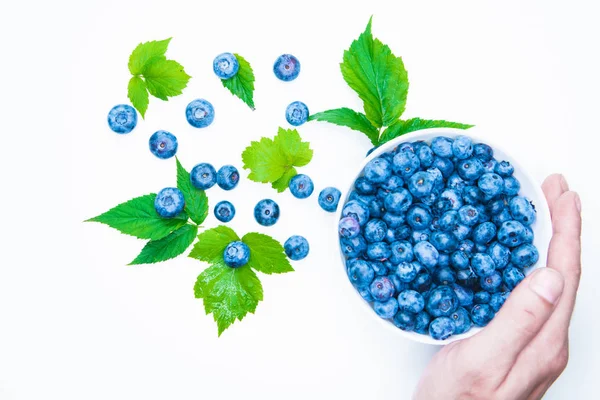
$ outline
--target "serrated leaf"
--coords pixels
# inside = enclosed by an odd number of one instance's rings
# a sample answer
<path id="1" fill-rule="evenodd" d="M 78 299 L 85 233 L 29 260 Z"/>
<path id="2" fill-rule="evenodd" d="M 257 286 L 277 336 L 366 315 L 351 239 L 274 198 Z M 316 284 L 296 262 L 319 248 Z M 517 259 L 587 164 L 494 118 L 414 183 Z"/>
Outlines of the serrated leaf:
<path id="1" fill-rule="evenodd" d="M 283 247 L 278 241 L 267 235 L 256 233 L 248 233 L 241 240 L 250 248 L 250 256 L 248 264 L 253 269 L 267 274 L 278 273 L 282 273 L 294 271 L 284 251 Z"/>
<path id="2" fill-rule="evenodd" d="M 155 263 L 165 261 L 176 257 L 183 253 L 192 243 L 196 237 L 198 228 L 195 225 L 187 224 L 174 231 L 162 239 L 149 241 L 144 247 L 141 252 L 129 265 L 146 264 Z"/>
<path id="3" fill-rule="evenodd" d="M 260 281 L 252 269 L 247 266 L 236 268 L 231 268 L 220 262 L 206 269 L 198 278 L 194 287 L 195 296 L 203 299 L 206 314 L 212 313 L 218 327 L 218 336 L 233 323 L 236 319 L 241 321 L 248 313 L 254 313 L 258 302 L 263 300 L 263 289 Z"/>
<path id="4" fill-rule="evenodd" d="M 404 134 L 424 129 L 433 128 L 448 128 L 467 129 L 473 127 L 473 125 L 459 123 L 442 120 L 426 120 L 417 118 L 406 120 L 400 120 L 388 127 L 381 136 L 379 145 Z"/>
<path id="5" fill-rule="evenodd" d="M 309 117 L 309 121 L 324 121 L 349 128 L 364 133 L 374 145 L 378 144 L 379 130 L 373 126 L 365 115 L 348 108 L 340 108 L 324 111 L 319 113 L 313 114 Z"/>
<path id="6" fill-rule="evenodd" d="M 130 55 L 128 67 L 132 75 L 138 75 L 142 73 L 147 62 L 151 59 L 157 56 L 163 56 L 166 52 L 171 39 L 171 38 L 159 41 L 151 41 L 139 44 Z"/>
<path id="7" fill-rule="evenodd" d="M 353 42 L 348 50 L 344 52 L 343 61 L 340 65 L 342 74 L 346 82 L 359 96 L 363 100 L 365 113 L 370 122 L 377 128 L 390 125 L 401 116 L 405 108 L 408 86 L 408 77 L 401 58 L 394 56 L 389 47 L 373 37 L 371 31 L 371 19 L 364 32 Z"/>
<path id="8" fill-rule="evenodd" d="M 135 76 L 130 79 L 128 86 L 128 97 L 135 108 L 136 108 L 143 118 L 145 117 L 145 113 L 148 107 L 149 101 L 149 97 L 147 89 L 146 84 L 140 77 Z"/>
<path id="9" fill-rule="evenodd" d="M 154 57 L 146 64 L 143 71 L 143 75 L 145 79 L 148 90 L 153 96 L 166 101 L 170 97 L 180 95 L 191 77 L 185 72 L 183 66 L 174 60 L 168 60 L 163 57 Z"/>
<path id="10" fill-rule="evenodd" d="M 251 170 L 248 177 L 252 181 L 265 183 L 274 181 L 280 178 L 285 172 L 287 168 L 286 163 L 286 159 L 280 148 L 276 145 L 272 139 L 262 137 L 259 141 L 252 141 L 250 145 L 246 148 L 242 154 L 243 168 Z"/>
<path id="11" fill-rule="evenodd" d="M 185 208 L 191 220 L 198 225 L 202 224 L 208 215 L 209 208 L 208 203 L 208 198 L 205 191 L 198 189 L 191 184 L 190 175 L 185 168 L 181 164 L 177 157 L 176 159 L 177 169 L 177 187 L 183 193 L 185 201 Z"/>
<path id="12" fill-rule="evenodd" d="M 272 187 L 277 190 L 278 194 L 283 192 L 289 187 L 289 183 L 292 178 L 297 175 L 297 170 L 293 167 L 287 169 L 286 172 L 285 172 L 282 177 L 272 183 Z"/>
<path id="13" fill-rule="evenodd" d="M 301 137 L 296 129 L 285 129 L 280 127 L 277 134 L 274 139 L 274 143 L 280 148 L 286 160 L 287 166 L 294 166 L 299 167 L 307 165 L 312 159 L 313 151 L 310 147 L 310 143 L 302 141 Z"/>
<path id="14" fill-rule="evenodd" d="M 143 239 L 157 240 L 163 238 L 175 230 L 186 224 L 187 219 L 187 215 L 183 213 L 175 218 L 163 218 L 159 216 L 155 210 L 154 205 L 156 194 L 150 194 L 138 197 L 118 205 L 104 213 L 88 220 L 85 222 L 97 222 L 105 224 L 123 233 Z"/>
<path id="15" fill-rule="evenodd" d="M 204 231 L 198 235 L 198 241 L 194 246 L 188 257 L 211 263 L 223 262 L 223 252 L 229 243 L 240 240 L 236 233 L 231 228 L 221 225 L 220 226 Z"/>
<path id="16" fill-rule="evenodd" d="M 255 77 L 252 69 L 250 65 L 243 57 L 236 53 L 234 54 L 239 64 L 239 69 L 236 75 L 229 79 L 222 80 L 222 84 L 234 95 L 238 97 L 248 105 L 253 111 L 255 107 L 253 99 Z"/>

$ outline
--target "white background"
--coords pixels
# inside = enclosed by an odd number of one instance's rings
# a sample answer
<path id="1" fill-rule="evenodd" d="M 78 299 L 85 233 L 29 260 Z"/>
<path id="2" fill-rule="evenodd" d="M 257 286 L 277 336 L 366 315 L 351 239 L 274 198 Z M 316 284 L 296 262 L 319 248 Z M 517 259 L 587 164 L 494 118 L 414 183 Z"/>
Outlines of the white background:
<path id="1" fill-rule="evenodd" d="M 360 110 L 359 98 L 345 85 L 338 68 L 342 53 L 364 28 L 370 15 L 375 14 L 373 32 L 404 59 L 411 84 L 405 116 L 453 120 L 476 124 L 522 163 L 540 183 L 551 172 L 562 171 L 582 198 L 584 213 L 584 274 L 571 333 L 571 360 L 568 368 L 547 395 L 547 399 L 595 398 L 600 367 L 598 336 L 598 223 L 598 125 L 600 81 L 598 6 L 592 1 L 481 1 L 361 2 L 289 1 L 267 6 L 245 1 L 79 1 L 5 2 L 0 6 L 2 151 L 0 306 L 0 399 L 302 399 L 306 398 L 407 399 L 435 348 L 412 343 L 385 329 L 360 306 L 340 274 L 331 216 L 318 209 L 315 195 L 301 202 L 287 193 L 276 197 L 283 211 L 279 224 L 263 229 L 251 217 L 252 206 L 261 198 L 276 196 L 269 187 L 244 180 L 234 192 L 210 189 L 210 203 L 229 198 L 239 211 L 231 226 L 239 232 L 262 231 L 283 241 L 291 234 L 304 234 L 312 245 L 310 256 L 286 276 L 261 276 L 266 294 L 256 313 L 235 324 L 219 338 L 211 316 L 205 316 L 201 301 L 193 298 L 193 283 L 205 265 L 184 257 L 154 266 L 127 266 L 144 244 L 102 225 L 81 222 L 127 199 L 175 184 L 175 160 L 158 160 L 147 151 L 147 138 L 157 129 L 168 129 L 179 137 L 181 162 L 188 168 L 201 161 L 241 166 L 240 153 L 251 140 L 274 135 L 279 124 L 285 126 L 284 109 L 292 100 L 303 100 L 313 112 L 346 105 Z M 146 119 L 129 135 L 117 136 L 106 126 L 106 114 L 113 105 L 126 101 L 128 55 L 139 42 L 173 36 L 167 55 L 181 62 L 193 78 L 184 94 L 165 103 L 152 97 Z M 313 176 L 317 191 L 328 185 L 345 187 L 370 145 L 361 134 L 323 123 L 309 123 L 299 130 L 316 151 L 312 163 L 301 171 Z M 251 62 L 256 74 L 255 113 L 226 91 L 210 69 L 213 56 L 224 51 L 239 52 Z M 184 105 L 198 97 L 210 99 L 216 110 L 215 122 L 209 129 L 195 130 L 184 121 Z M 303 63 L 299 79 L 287 85 L 272 75 L 272 62 L 283 52 L 295 54 Z"/>

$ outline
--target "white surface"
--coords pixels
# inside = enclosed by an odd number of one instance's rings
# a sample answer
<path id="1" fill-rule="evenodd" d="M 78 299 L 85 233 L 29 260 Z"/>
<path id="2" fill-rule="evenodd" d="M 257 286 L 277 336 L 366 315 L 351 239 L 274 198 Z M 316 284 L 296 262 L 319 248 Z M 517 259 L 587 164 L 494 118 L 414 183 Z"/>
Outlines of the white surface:
<path id="1" fill-rule="evenodd" d="M 467 132 L 459 129 L 443 128 L 426 129 L 410 133 L 394 139 L 380 146 L 360 163 L 347 186 L 342 188 L 341 200 L 332 225 L 332 235 L 337 235 L 338 229 L 338 221 L 341 217 L 343 206 L 348 200 L 350 193 L 354 188 L 354 182 L 359 176 L 363 176 L 365 166 L 373 159 L 384 153 L 391 151 L 402 143 L 409 142 L 423 141 L 430 144 L 432 139 L 438 136 L 454 138 L 460 135 L 468 134 L 474 144 L 485 143 L 491 146 L 494 150 L 494 157 L 500 161 L 505 160 L 510 162 L 515 169 L 514 175 L 519 181 L 521 185 L 520 195 L 525 196 L 535 205 L 537 214 L 536 220 L 531 226 L 534 233 L 534 239 L 533 243 L 538 249 L 540 253 L 538 261 L 534 266 L 526 270 L 527 275 L 538 268 L 546 266 L 547 258 L 547 252 L 552 233 L 550 212 L 542 190 L 532 177 L 525 170 L 519 161 L 511 157 L 510 151 L 500 146 L 495 142 L 486 138 L 485 131 L 476 126 L 472 128 Z M 387 329 L 391 329 L 396 335 L 421 343 L 433 345 L 443 345 L 470 337 L 479 332 L 482 328 L 474 326 L 465 333 L 458 335 L 453 335 L 442 341 L 434 339 L 428 335 L 400 330 L 389 320 L 384 320 L 377 316 L 372 307 L 372 303 L 366 302 L 347 278 L 346 256 L 343 254 L 341 246 L 338 246 L 338 253 L 342 261 L 337 269 L 340 273 L 340 280 L 345 280 L 347 283 L 345 287 L 354 294 L 355 302 L 362 305 L 362 309 Z"/>
<path id="2" fill-rule="evenodd" d="M 547 395 L 547 399 L 595 398 L 600 370 L 598 331 L 598 224 L 598 123 L 600 80 L 598 5 L 591 1 L 503 1 L 343 2 L 305 1 L 258 7 L 255 2 L 75 1 L 4 2 L 0 5 L 2 118 L 2 260 L 0 264 L 0 398 L 9 400 L 52 399 L 305 399 L 407 399 L 435 348 L 403 339 L 360 313 L 340 280 L 335 239 L 329 233 L 333 217 L 318 210 L 315 196 L 300 202 L 287 193 L 276 197 L 282 208 L 281 221 L 273 228 L 260 228 L 252 221 L 251 208 L 259 198 L 276 196 L 269 187 L 244 180 L 230 195 L 216 188 L 210 192 L 211 204 L 228 197 L 239 210 L 232 226 L 240 232 L 257 229 L 283 240 L 293 233 L 306 235 L 312 246 L 310 258 L 295 264 L 297 272 L 281 276 L 262 276 L 266 297 L 255 313 L 217 338 L 215 324 L 192 294 L 193 281 L 205 266 L 187 257 L 155 266 L 127 267 L 144 243 L 101 225 L 80 222 L 127 199 L 175 183 L 175 160 L 159 161 L 147 149 L 148 136 L 157 129 L 169 129 L 180 138 L 180 158 L 187 168 L 200 161 L 240 164 L 240 153 L 250 140 L 274 135 L 289 101 L 304 100 L 313 111 L 340 106 L 361 107 L 358 99 L 342 79 L 338 66 L 343 52 L 364 28 L 369 16 L 375 13 L 373 33 L 404 58 L 411 84 L 405 117 L 441 118 L 473 123 L 517 158 L 539 183 L 551 172 L 562 171 L 582 197 L 584 212 L 584 274 L 571 333 L 571 365 Z M 182 63 L 194 78 L 182 96 L 166 102 L 152 98 L 147 117 L 130 136 L 118 136 L 106 128 L 106 113 L 115 104 L 126 101 L 127 56 L 139 41 L 172 37 L 168 55 Z M 323 123 L 310 123 L 299 130 L 316 151 L 312 164 L 301 170 L 314 178 L 318 190 L 327 185 L 346 186 L 370 145 L 360 134 Z M 257 74 L 256 109 L 254 113 L 225 90 L 210 70 L 213 57 L 224 51 L 237 51 L 251 61 Z M 210 99 L 216 107 L 216 121 L 208 130 L 195 130 L 184 121 L 185 104 L 198 96 Z M 283 52 L 294 53 L 302 62 L 301 76 L 289 85 L 275 80 L 271 71 L 273 60 Z"/>

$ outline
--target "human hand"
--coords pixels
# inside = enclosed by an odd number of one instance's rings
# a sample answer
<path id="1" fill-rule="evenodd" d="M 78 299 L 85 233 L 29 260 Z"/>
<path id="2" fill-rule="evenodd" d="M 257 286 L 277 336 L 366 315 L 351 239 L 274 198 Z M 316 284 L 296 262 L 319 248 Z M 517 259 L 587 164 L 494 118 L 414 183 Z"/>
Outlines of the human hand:
<path id="1" fill-rule="evenodd" d="M 484 330 L 470 338 L 447 345 L 433 357 L 420 380 L 414 395 L 414 400 L 455 399 L 494 399 L 527 400 L 540 399 L 566 367 L 568 360 L 568 331 L 581 274 L 581 264 L 580 260 L 581 206 L 578 194 L 569 190 L 567 183 L 561 175 L 552 175 L 542 184 L 552 217 L 553 234 L 548 253 L 547 268 L 538 269 L 520 283 L 514 290 L 497 315 Z"/>

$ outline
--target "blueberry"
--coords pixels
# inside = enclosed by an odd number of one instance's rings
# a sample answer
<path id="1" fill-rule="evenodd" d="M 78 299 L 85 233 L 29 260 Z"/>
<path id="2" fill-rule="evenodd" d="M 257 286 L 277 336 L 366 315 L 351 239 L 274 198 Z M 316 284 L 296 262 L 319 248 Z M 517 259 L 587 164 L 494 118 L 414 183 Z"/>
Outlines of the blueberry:
<path id="1" fill-rule="evenodd" d="M 473 240 L 476 244 L 486 244 L 490 242 L 496 235 L 497 230 L 495 225 L 491 222 L 485 222 L 476 226 L 473 230 L 472 236 Z"/>
<path id="2" fill-rule="evenodd" d="M 411 262 L 414 258 L 413 247 L 408 241 L 400 240 L 401 241 L 396 241 L 390 244 L 391 254 L 390 261 L 395 264 L 399 264 L 403 262 Z"/>
<path id="3" fill-rule="evenodd" d="M 442 157 L 439 157 L 435 156 L 432 165 L 432 167 L 439 170 L 443 177 L 447 179 L 451 176 L 455 169 L 453 162 L 450 159 Z"/>
<path id="4" fill-rule="evenodd" d="M 511 199 L 509 205 L 510 212 L 513 218 L 518 221 L 525 225 L 531 225 L 536 219 L 536 211 L 534 207 L 530 201 L 524 197 L 518 196 Z"/>
<path id="5" fill-rule="evenodd" d="M 491 219 L 484 205 L 483 204 L 479 204 L 474 207 L 477 209 L 479 215 L 478 216 L 478 222 L 481 223 L 490 221 Z"/>
<path id="6" fill-rule="evenodd" d="M 477 253 L 472 256 L 471 262 L 471 266 L 474 272 L 480 277 L 485 277 L 490 275 L 495 272 L 495 265 L 493 259 L 487 254 L 481 253 Z"/>
<path id="7" fill-rule="evenodd" d="M 479 279 L 473 270 L 469 266 L 469 268 L 462 270 L 457 271 L 457 283 L 465 287 L 472 288 L 479 283 Z"/>
<path id="8" fill-rule="evenodd" d="M 413 251 L 418 261 L 423 264 L 427 268 L 432 268 L 436 266 L 439 258 L 439 253 L 437 249 L 428 241 L 420 241 L 413 246 Z"/>
<path id="9" fill-rule="evenodd" d="M 428 168 L 426 172 L 433 179 L 434 183 L 434 187 L 433 189 L 434 193 L 437 192 L 441 192 L 444 188 L 444 176 L 440 170 L 440 169 L 434 167 L 432 168 Z"/>
<path id="10" fill-rule="evenodd" d="M 382 183 L 381 184 L 381 188 L 387 192 L 393 192 L 398 190 L 403 187 L 404 183 L 403 179 L 400 176 L 396 175 L 392 175 L 386 180 Z"/>
<path id="11" fill-rule="evenodd" d="M 509 196 L 514 196 L 518 194 L 521 186 L 519 181 L 515 177 L 511 176 L 504 178 L 504 184 L 503 193 Z"/>
<path id="12" fill-rule="evenodd" d="M 415 324 L 414 331 L 421 334 L 427 334 L 428 332 L 429 324 L 431 320 L 431 319 L 428 313 L 424 311 L 422 311 L 415 316 Z"/>
<path id="13" fill-rule="evenodd" d="M 376 276 L 384 276 L 388 274 L 389 270 L 386 265 L 383 262 L 373 261 L 370 264 L 374 271 Z"/>
<path id="14" fill-rule="evenodd" d="M 452 253 L 450 257 L 451 261 L 451 265 L 457 270 L 464 269 L 468 268 L 470 263 L 468 255 L 463 251 L 456 251 Z"/>
<path id="15" fill-rule="evenodd" d="M 467 226 L 460 224 L 456 224 L 452 230 L 452 234 L 460 241 L 465 240 L 471 233 L 471 228 Z"/>
<path id="16" fill-rule="evenodd" d="M 161 217 L 168 218 L 173 218 L 183 211 L 185 204 L 183 193 L 177 188 L 168 187 L 161 190 L 156 196 L 154 204 L 155 210 Z"/>
<path id="17" fill-rule="evenodd" d="M 451 231 L 455 227 L 458 222 L 459 218 L 458 211 L 450 210 L 443 213 L 441 217 L 438 221 L 439 229 L 445 232 Z"/>
<path id="18" fill-rule="evenodd" d="M 163 130 L 159 130 L 152 135 L 149 140 L 149 147 L 151 152 L 157 157 L 163 159 L 167 159 L 175 155 L 177 151 L 178 145 L 177 139 L 174 135 L 169 132 Z"/>
<path id="19" fill-rule="evenodd" d="M 460 194 L 462 194 L 464 189 L 467 185 L 465 181 L 456 173 L 453 173 L 447 180 L 446 184 L 449 188 L 453 189 Z"/>
<path id="20" fill-rule="evenodd" d="M 107 118 L 110 129 L 116 133 L 121 134 L 126 134 L 132 131 L 136 127 L 137 123 L 137 114 L 134 108 L 129 105 L 124 104 L 120 104 L 115 106 L 110 110 Z"/>
<path id="21" fill-rule="evenodd" d="M 313 183 L 311 179 L 308 175 L 302 174 L 298 174 L 292 178 L 289 182 L 289 189 L 293 196 L 300 199 L 304 199 L 309 197 L 313 193 L 314 187 Z"/>
<path id="22" fill-rule="evenodd" d="M 406 218 L 406 221 L 413 229 L 418 230 L 422 230 L 428 228 L 432 221 L 432 216 L 429 210 L 419 205 L 414 205 L 409 208 Z"/>
<path id="23" fill-rule="evenodd" d="M 409 283 L 402 282 L 396 274 L 391 271 L 395 271 L 395 266 L 391 265 L 388 260 L 386 263 L 388 266 L 389 275 L 387 277 L 391 280 L 393 284 L 395 289 L 394 294 L 394 296 L 396 296 L 401 292 L 407 289 L 409 285 L 407 284 Z"/>
<path id="24" fill-rule="evenodd" d="M 491 293 L 497 292 L 499 290 L 502 283 L 502 277 L 499 272 L 495 271 L 490 274 L 490 275 L 480 278 L 480 285 L 482 289 Z"/>
<path id="25" fill-rule="evenodd" d="M 405 331 L 412 331 L 415 326 L 415 315 L 412 313 L 404 311 L 400 311 L 393 317 L 393 322 L 395 326 Z"/>
<path id="26" fill-rule="evenodd" d="M 461 334 L 467 332 L 471 327 L 471 320 L 468 312 L 463 307 L 459 307 L 455 312 L 451 314 L 449 318 L 454 322 L 455 328 L 454 334 Z"/>
<path id="27" fill-rule="evenodd" d="M 443 202 L 444 206 L 443 207 L 444 211 L 449 210 L 458 210 L 462 207 L 463 203 L 462 202 L 461 197 L 458 192 L 452 189 L 446 189 L 441 193 L 439 202 Z"/>
<path id="28" fill-rule="evenodd" d="M 292 55 L 288 54 L 284 54 L 279 56 L 275 62 L 273 68 L 274 73 L 277 78 L 283 81 L 291 81 L 297 78 L 300 72 L 301 67 L 300 63 L 296 57 Z"/>
<path id="29" fill-rule="evenodd" d="M 302 236 L 294 235 L 288 238 L 284 244 L 284 249 L 287 256 L 292 260 L 296 261 L 304 259 L 308 255 L 309 251 L 309 244 L 307 240 Z"/>
<path id="30" fill-rule="evenodd" d="M 362 255 L 366 251 L 367 247 L 367 243 L 362 235 L 359 235 L 353 238 L 342 238 L 340 241 L 340 245 L 342 249 L 343 254 L 347 257 L 357 257 Z"/>
<path id="31" fill-rule="evenodd" d="M 438 267 L 450 267 L 450 255 L 446 253 L 439 253 L 438 262 Z"/>
<path id="32" fill-rule="evenodd" d="M 365 225 L 368 221 L 370 216 L 369 211 L 366 205 L 360 202 L 355 200 L 350 200 L 343 208 L 342 213 L 342 217 L 346 217 L 350 216 L 359 222 L 360 226 Z"/>
<path id="33" fill-rule="evenodd" d="M 278 204 L 274 201 L 270 199 L 263 199 L 257 203 L 254 209 L 254 215 L 255 219 L 260 225 L 265 226 L 271 226 L 275 224 L 278 220 L 280 215 L 280 210 Z"/>
<path id="34" fill-rule="evenodd" d="M 516 247 L 522 244 L 527 243 L 531 241 L 530 235 L 525 226 L 517 221 L 511 220 L 503 223 L 499 229 L 497 234 L 498 240 L 502 245 L 509 247 Z"/>
<path id="35" fill-rule="evenodd" d="M 189 124 L 196 128 L 204 128 L 210 125 L 214 120 L 215 113 L 214 108 L 211 103 L 206 100 L 202 99 L 196 99 L 189 103 L 186 108 L 186 118 Z"/>
<path id="36" fill-rule="evenodd" d="M 424 144 L 424 145 L 418 147 L 415 153 L 419 159 L 421 167 L 427 168 L 431 166 L 433 163 L 434 158 L 434 154 L 432 150 L 429 146 Z"/>
<path id="37" fill-rule="evenodd" d="M 359 223 L 352 217 L 345 217 L 340 219 L 338 227 L 338 232 L 341 237 L 351 239 L 357 237 L 361 231 Z"/>
<path id="38" fill-rule="evenodd" d="M 193 167 L 190 173 L 190 180 L 193 186 L 198 189 L 202 190 L 206 190 L 214 186 L 217 180 L 217 173 L 215 169 L 211 164 L 205 163 L 200 163 Z"/>
<path id="39" fill-rule="evenodd" d="M 447 317 L 440 317 L 434 319 L 429 326 L 429 333 L 432 338 L 436 340 L 444 340 L 450 337 L 455 333 L 456 327 L 452 319 Z"/>
<path id="40" fill-rule="evenodd" d="M 460 243 L 459 244 L 458 249 L 461 251 L 465 252 L 469 257 L 474 253 L 475 244 L 470 240 L 464 240 Z"/>
<path id="41" fill-rule="evenodd" d="M 376 184 L 380 184 L 386 181 L 391 177 L 392 173 L 392 166 L 390 162 L 384 158 L 379 157 L 372 160 L 367 163 L 364 169 L 364 175 L 367 180 L 372 183 Z"/>
<path id="42" fill-rule="evenodd" d="M 376 199 L 376 196 L 370 195 L 359 194 L 356 190 L 352 190 L 348 198 L 349 201 L 355 200 L 360 202 L 367 206 L 372 200 Z"/>
<path id="43" fill-rule="evenodd" d="M 479 179 L 483 174 L 485 172 L 482 164 L 480 160 L 476 158 L 469 158 L 464 160 L 460 160 L 458 163 L 457 170 L 460 177 L 466 180 L 470 180 L 470 181 Z"/>
<path id="44" fill-rule="evenodd" d="M 452 148 L 452 140 L 446 137 L 437 137 L 432 139 L 431 146 L 432 151 L 438 156 L 447 158 L 452 157 L 453 153 Z"/>
<path id="45" fill-rule="evenodd" d="M 409 152 L 414 153 L 415 151 L 414 146 L 410 143 L 406 142 L 399 145 L 396 150 L 396 153 L 405 152 Z"/>
<path id="46" fill-rule="evenodd" d="M 239 63 L 236 57 L 231 53 L 222 53 L 215 58 L 213 62 L 213 70 L 216 75 L 221 79 L 227 79 L 231 78 L 236 75 L 239 69 Z"/>
<path id="47" fill-rule="evenodd" d="M 473 145 L 473 156 L 477 158 L 483 162 L 486 162 L 492 159 L 493 155 L 493 151 L 491 147 L 489 145 L 481 143 L 480 143 Z"/>
<path id="48" fill-rule="evenodd" d="M 487 196 L 492 197 L 501 194 L 504 190 L 504 180 L 498 174 L 492 173 L 484 173 L 478 180 L 478 186 L 483 193 Z"/>
<path id="49" fill-rule="evenodd" d="M 491 257 L 494 262 L 496 269 L 501 269 L 505 268 L 509 261 L 510 257 L 510 251 L 508 248 L 497 242 L 492 242 L 489 246 L 487 250 L 487 254 Z"/>
<path id="50" fill-rule="evenodd" d="M 406 221 L 406 214 L 391 214 L 393 213 L 386 212 L 383 216 L 383 220 L 387 225 L 390 228 L 398 228 L 404 225 Z"/>
<path id="51" fill-rule="evenodd" d="M 479 213 L 478 209 L 471 205 L 466 205 L 461 207 L 458 211 L 458 215 L 460 223 L 467 226 L 472 226 L 476 225 L 479 220 Z"/>
<path id="52" fill-rule="evenodd" d="M 405 189 L 401 189 L 398 191 L 390 194 L 385 198 L 384 205 L 388 212 L 395 214 L 399 214 L 407 211 L 412 203 L 413 199 L 411 194 Z"/>
<path id="53" fill-rule="evenodd" d="M 305 103 L 299 101 L 295 101 L 288 105 L 286 109 L 286 119 L 289 124 L 293 126 L 299 126 L 307 122 L 309 115 L 309 110 Z"/>
<path id="54" fill-rule="evenodd" d="M 508 289 L 511 290 L 515 288 L 525 277 L 522 271 L 519 269 L 511 266 L 506 268 L 503 272 L 502 278 Z"/>
<path id="55" fill-rule="evenodd" d="M 356 289 L 364 300 L 368 302 L 374 302 L 374 299 L 373 299 L 369 289 L 368 287 L 357 287 Z"/>
<path id="56" fill-rule="evenodd" d="M 473 302 L 476 304 L 487 304 L 489 303 L 491 298 L 491 294 L 489 292 L 485 291 L 480 291 L 474 294 Z"/>
<path id="57" fill-rule="evenodd" d="M 363 176 L 364 177 L 359 177 L 355 182 L 355 190 L 360 194 L 371 195 L 376 193 L 377 191 L 377 186 L 370 182 Z"/>
<path id="58" fill-rule="evenodd" d="M 432 279 L 430 274 L 426 271 L 422 271 L 416 275 L 416 276 L 410 284 L 411 288 L 419 292 L 423 292 L 430 289 L 432 283 Z"/>
<path id="59" fill-rule="evenodd" d="M 403 262 L 398 264 L 396 270 L 396 274 L 402 282 L 408 283 L 412 281 L 416 278 L 417 274 L 417 269 L 415 265 L 411 262 Z"/>
<path id="60" fill-rule="evenodd" d="M 471 306 L 473 304 L 474 294 L 472 290 L 468 288 L 465 288 L 458 284 L 452 282 L 451 286 L 454 292 L 457 297 L 460 306 L 465 307 Z"/>
<path id="61" fill-rule="evenodd" d="M 386 243 L 381 241 L 374 243 L 368 244 L 367 249 L 367 255 L 370 260 L 379 261 L 384 261 L 391 257 L 391 253 L 390 246 Z"/>
<path id="62" fill-rule="evenodd" d="M 217 182 L 218 186 L 224 190 L 231 190 L 235 188 L 239 182 L 240 177 L 238 170 L 234 166 L 230 165 L 225 165 L 220 168 L 217 173 Z"/>
<path id="63" fill-rule="evenodd" d="M 429 196 L 432 192 L 434 188 L 435 182 L 434 177 L 430 173 L 423 171 L 418 171 L 411 176 L 408 181 L 408 188 L 412 195 L 419 198 Z"/>
<path id="64" fill-rule="evenodd" d="M 497 198 L 488 202 L 485 206 L 485 208 L 486 212 L 492 215 L 496 215 L 502 212 L 506 207 L 505 199 L 501 197 L 502 198 Z"/>
<path id="65" fill-rule="evenodd" d="M 433 273 L 433 279 L 436 284 L 443 285 L 447 285 L 456 282 L 456 274 L 448 267 L 442 267 L 436 269 Z"/>
<path id="66" fill-rule="evenodd" d="M 489 305 L 493 311 L 498 312 L 505 302 L 508 297 L 510 293 L 511 292 L 498 292 L 492 294 L 489 303 Z"/>
<path id="67" fill-rule="evenodd" d="M 502 177 L 507 177 L 513 175 L 514 169 L 514 167 L 507 161 L 502 161 L 498 163 L 497 163 L 495 167 L 495 172 Z"/>
<path id="68" fill-rule="evenodd" d="M 476 304 L 471 310 L 471 319 L 474 324 L 478 326 L 483 327 L 487 325 L 493 318 L 495 314 L 494 310 L 490 305 L 486 304 Z"/>
<path id="69" fill-rule="evenodd" d="M 414 153 L 410 152 L 399 152 L 394 156 L 393 161 L 393 169 L 395 173 L 407 178 L 414 174 L 418 170 L 420 166 L 420 162 L 418 157 Z"/>
<path id="70" fill-rule="evenodd" d="M 473 151 L 473 146 L 472 141 L 469 137 L 460 135 L 462 136 L 457 136 L 454 140 L 452 144 L 452 152 L 454 156 L 458 159 L 464 159 L 468 158 L 472 155 Z"/>
<path id="71" fill-rule="evenodd" d="M 232 203 L 228 201 L 221 201 L 215 205 L 214 212 L 215 217 L 220 221 L 225 223 L 230 221 L 234 218 L 236 210 Z"/>
<path id="72" fill-rule="evenodd" d="M 497 162 L 496 160 L 492 158 L 491 160 L 485 161 L 482 160 L 482 164 L 486 173 L 494 173 L 496 168 Z"/>
<path id="73" fill-rule="evenodd" d="M 371 284 L 375 277 L 374 271 L 368 262 L 360 259 L 353 262 L 350 266 L 348 270 L 348 274 L 351 281 L 356 287 L 365 287 Z"/>
<path id="74" fill-rule="evenodd" d="M 398 303 L 395 298 L 391 298 L 383 302 L 379 301 L 375 301 L 373 305 L 374 310 L 378 316 L 384 319 L 390 319 L 394 317 L 398 311 Z"/>
<path id="75" fill-rule="evenodd" d="M 433 317 L 448 316 L 458 308 L 459 301 L 452 288 L 446 285 L 441 285 L 432 290 L 429 295 L 426 306 L 427 312 Z"/>
<path id="76" fill-rule="evenodd" d="M 512 250 L 511 255 L 511 263 L 515 265 L 516 267 L 525 268 L 529 267 L 533 265 L 537 262 L 539 258 L 539 254 L 537 248 L 531 244 L 524 244 Z"/>
<path id="77" fill-rule="evenodd" d="M 411 312 L 416 314 L 424 310 L 425 304 L 425 300 L 421 294 L 414 290 L 405 290 L 398 295 L 398 304 L 400 310 L 405 311 Z"/>
<path id="78" fill-rule="evenodd" d="M 462 198 L 465 204 L 476 205 L 482 202 L 484 198 L 484 194 L 478 187 L 474 186 L 467 186 L 463 189 Z"/>
<path id="79" fill-rule="evenodd" d="M 236 268 L 241 267 L 247 264 L 249 260 L 250 254 L 250 250 L 248 246 L 244 243 L 240 241 L 235 241 L 228 244 L 224 251 L 223 255 L 225 264 L 232 268 Z"/>
<path id="80" fill-rule="evenodd" d="M 449 253 L 455 251 L 458 245 L 458 241 L 455 236 L 451 233 L 447 232 L 435 231 L 430 236 L 429 240 L 434 247 L 440 252 L 444 252 Z"/>

